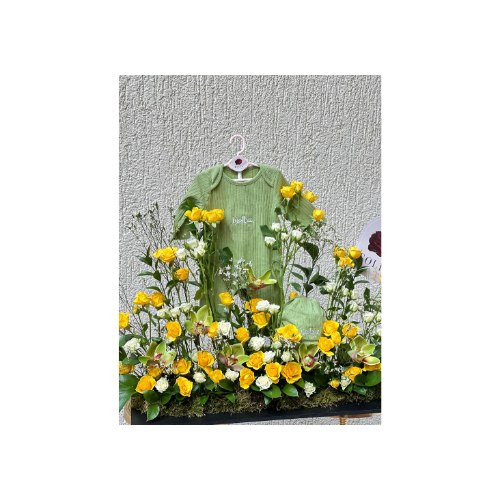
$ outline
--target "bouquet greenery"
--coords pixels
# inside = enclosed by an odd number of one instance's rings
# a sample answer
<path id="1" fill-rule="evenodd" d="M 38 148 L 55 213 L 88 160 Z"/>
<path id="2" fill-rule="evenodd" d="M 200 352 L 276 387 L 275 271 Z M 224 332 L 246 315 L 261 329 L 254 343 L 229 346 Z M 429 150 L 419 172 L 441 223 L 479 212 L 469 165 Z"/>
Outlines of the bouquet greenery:
<path id="1" fill-rule="evenodd" d="M 176 244 L 160 220 L 158 205 L 144 214 L 137 214 L 129 227 L 140 243 L 141 255 L 137 257 L 146 269 L 138 275 L 147 280 L 144 290 L 137 293 L 128 312 L 119 312 L 119 388 L 120 410 L 131 397 L 135 407 L 147 412 L 148 421 L 162 415 L 175 415 L 175 407 L 192 404 L 201 414 L 212 406 L 212 411 L 238 411 L 265 407 L 279 400 L 296 399 L 302 406 L 346 401 L 351 394 L 356 402 L 380 396 L 381 369 L 381 286 L 373 285 L 377 290 L 373 296 L 363 277 L 366 270 L 360 250 L 353 246 L 346 248 L 335 245 L 323 211 L 316 209 L 309 225 L 301 230 L 293 215 L 302 197 L 314 202 L 317 198 L 296 181 L 282 189 L 282 204 L 276 207 L 279 222 L 261 227 L 262 237 L 269 250 L 269 271 L 257 278 L 250 263 L 243 260 L 234 261 L 230 247 L 218 248 L 218 231 L 224 216 L 224 209 L 202 210 L 187 201 L 185 215 L 191 237 Z M 299 293 L 308 298 L 323 296 L 322 329 L 313 343 L 294 324 L 283 320 L 287 303 L 297 299 Z M 318 261 L 327 249 L 336 263 L 331 277 L 321 276 Z M 271 286 L 279 291 L 277 304 L 258 298 L 259 291 Z M 223 281 L 226 291 L 216 295 L 214 284 L 216 279 Z M 122 303 L 128 303 L 127 298 L 122 295 Z"/>

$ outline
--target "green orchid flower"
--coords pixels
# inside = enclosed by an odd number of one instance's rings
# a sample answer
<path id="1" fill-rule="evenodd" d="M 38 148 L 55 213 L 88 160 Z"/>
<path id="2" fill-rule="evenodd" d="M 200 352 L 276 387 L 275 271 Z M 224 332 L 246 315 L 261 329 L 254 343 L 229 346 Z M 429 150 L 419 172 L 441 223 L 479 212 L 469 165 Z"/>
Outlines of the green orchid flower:
<path id="1" fill-rule="evenodd" d="M 271 270 L 267 271 L 264 275 L 259 278 L 256 278 L 251 268 L 248 268 L 249 287 L 254 290 L 259 290 L 268 286 L 276 283 L 276 279 L 268 279 L 271 275 Z"/>
<path id="2" fill-rule="evenodd" d="M 352 350 L 348 351 L 348 353 L 352 360 L 358 363 L 364 363 L 367 365 L 375 365 L 380 363 L 380 359 L 370 355 L 375 351 L 376 346 L 367 342 L 364 338 L 360 336 L 356 336 L 349 344 Z"/>
<path id="3" fill-rule="evenodd" d="M 170 365 L 174 360 L 176 356 L 176 351 L 174 350 L 166 351 L 166 344 L 163 340 L 159 345 L 155 342 L 151 343 L 145 356 L 140 356 L 139 359 L 140 362 L 146 365 L 149 363 L 154 362 L 159 365 L 162 369 Z"/>
<path id="4" fill-rule="evenodd" d="M 207 333 L 209 329 L 208 327 L 212 324 L 213 320 L 210 309 L 207 305 L 203 305 L 195 314 L 193 311 L 190 311 L 190 315 L 191 319 L 184 322 L 184 326 L 189 333 L 196 335 L 203 335 Z"/>
<path id="5" fill-rule="evenodd" d="M 225 348 L 224 352 L 218 352 L 218 359 L 221 363 L 235 371 L 240 371 L 244 368 L 242 365 L 251 358 L 244 353 L 244 346 L 240 343 L 238 344 L 230 345 Z"/>
<path id="6" fill-rule="evenodd" d="M 293 355 L 297 362 L 299 362 L 305 371 L 310 371 L 319 367 L 319 363 L 316 359 L 315 356 L 319 349 L 317 345 L 309 345 L 301 344 L 298 350 L 293 350 Z"/>

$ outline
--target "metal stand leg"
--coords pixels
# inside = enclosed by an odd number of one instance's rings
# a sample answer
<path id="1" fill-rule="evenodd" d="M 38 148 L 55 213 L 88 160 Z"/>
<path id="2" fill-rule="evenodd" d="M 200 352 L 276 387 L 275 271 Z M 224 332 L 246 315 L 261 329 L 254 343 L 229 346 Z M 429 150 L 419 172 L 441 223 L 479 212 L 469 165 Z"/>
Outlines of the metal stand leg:
<path id="1" fill-rule="evenodd" d="M 346 417 L 338 417 L 339 419 L 339 425 L 346 425 L 347 419 Z"/>

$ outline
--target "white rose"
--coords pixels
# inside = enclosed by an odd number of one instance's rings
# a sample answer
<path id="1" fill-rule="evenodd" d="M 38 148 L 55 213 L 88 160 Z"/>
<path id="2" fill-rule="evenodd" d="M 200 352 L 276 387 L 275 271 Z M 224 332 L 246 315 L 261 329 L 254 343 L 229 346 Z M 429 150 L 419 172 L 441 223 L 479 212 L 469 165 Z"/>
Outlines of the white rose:
<path id="1" fill-rule="evenodd" d="M 265 300 L 262 300 L 257 303 L 256 307 L 258 311 L 263 312 L 267 311 L 270 305 L 269 301 Z"/>
<path id="2" fill-rule="evenodd" d="M 302 239 L 303 235 L 302 231 L 300 229 L 296 229 L 291 232 L 292 241 L 293 240 L 297 242 L 298 242 Z"/>
<path id="3" fill-rule="evenodd" d="M 135 337 L 133 338 L 124 344 L 124 348 L 128 350 L 131 353 L 135 353 L 140 346 L 140 341 L 136 338 Z"/>
<path id="4" fill-rule="evenodd" d="M 307 397 L 309 398 L 316 390 L 316 388 L 313 383 L 309 382 L 305 382 L 304 387 L 304 391 Z"/>
<path id="5" fill-rule="evenodd" d="M 197 248 L 192 251 L 193 258 L 196 259 L 203 257 L 203 256 L 205 253 L 205 249 L 200 247 L 201 248 Z"/>
<path id="6" fill-rule="evenodd" d="M 251 349 L 255 351 L 259 351 L 262 347 L 264 345 L 265 341 L 263 338 L 259 337 L 252 337 L 249 342 L 249 344 L 248 344 Z"/>
<path id="7" fill-rule="evenodd" d="M 380 326 L 378 326 L 377 328 L 376 326 L 375 333 L 378 334 L 380 336 L 381 336 L 382 330 Z"/>
<path id="8" fill-rule="evenodd" d="M 344 390 L 348 387 L 351 382 L 350 378 L 346 376 L 342 375 L 340 384 L 343 390 Z"/>
<path id="9" fill-rule="evenodd" d="M 272 343 L 272 347 L 277 350 L 280 349 L 281 349 L 282 345 L 283 344 L 279 341 L 276 341 Z"/>
<path id="10" fill-rule="evenodd" d="M 234 382 L 239 376 L 239 372 L 228 369 L 225 374 L 225 377 L 229 380 Z"/>
<path id="11" fill-rule="evenodd" d="M 192 250 L 198 247 L 199 243 L 197 239 L 193 237 L 192 237 L 185 243 L 188 247 L 188 248 Z"/>
<path id="12" fill-rule="evenodd" d="M 368 311 L 363 314 L 363 321 L 367 323 L 368 323 L 372 322 L 375 316 L 373 312 L 370 312 Z"/>
<path id="13" fill-rule="evenodd" d="M 264 353 L 264 363 L 270 363 L 273 361 L 275 354 L 273 351 L 268 351 Z"/>
<path id="14" fill-rule="evenodd" d="M 349 291 L 348 289 L 344 287 L 341 292 L 341 295 L 344 296 L 344 297 L 349 295 Z"/>
<path id="15" fill-rule="evenodd" d="M 282 355 L 281 358 L 284 362 L 288 362 L 292 360 L 292 356 L 290 352 L 289 351 L 285 351 Z"/>
<path id="16" fill-rule="evenodd" d="M 265 243 L 267 247 L 272 247 L 276 240 L 275 238 L 266 236 L 265 239 Z"/>
<path id="17" fill-rule="evenodd" d="M 178 260 L 183 261 L 187 259 L 187 253 L 185 249 L 183 248 L 179 248 L 176 252 L 176 256 Z"/>
<path id="18" fill-rule="evenodd" d="M 277 233 L 281 231 L 281 227 L 280 223 L 272 223 L 271 225 L 271 229 L 275 232 Z"/>
<path id="19" fill-rule="evenodd" d="M 270 304 L 268 308 L 268 312 L 272 315 L 276 314 L 279 311 L 280 307 L 279 305 L 274 304 Z"/>
<path id="20" fill-rule="evenodd" d="M 376 316 L 376 320 L 377 322 L 381 322 L 382 318 L 381 313 L 380 311 Z"/>
<path id="21" fill-rule="evenodd" d="M 289 234 L 287 233 L 282 233 L 281 237 L 282 239 L 282 241 L 287 241 L 289 238 Z"/>
<path id="22" fill-rule="evenodd" d="M 336 287 L 334 282 L 327 282 L 324 286 L 324 290 L 329 293 L 333 293 L 334 292 Z"/>
<path id="23" fill-rule="evenodd" d="M 189 312 L 192 308 L 193 307 L 192 304 L 185 302 L 187 303 L 183 303 L 179 306 L 181 311 L 184 313 L 185 313 Z"/>
<path id="24" fill-rule="evenodd" d="M 169 385 L 168 381 L 164 376 L 157 381 L 155 386 L 158 391 L 158 392 L 162 393 L 166 390 L 168 389 Z"/>
<path id="25" fill-rule="evenodd" d="M 180 317 L 181 311 L 179 307 L 175 308 L 172 308 L 170 311 L 170 313 L 171 317 L 175 319 Z"/>
<path id="26" fill-rule="evenodd" d="M 163 319 L 165 319 L 168 315 L 169 317 L 169 310 L 168 306 L 157 311 L 157 316 Z"/>
<path id="27" fill-rule="evenodd" d="M 359 307 L 357 303 L 353 302 L 350 305 L 350 309 L 352 312 L 356 312 L 357 311 Z"/>
<path id="28" fill-rule="evenodd" d="M 200 384 L 206 381 L 206 377 L 203 372 L 196 372 L 193 377 L 194 381 Z"/>
<path id="29" fill-rule="evenodd" d="M 255 382 L 258 387 L 262 390 L 266 390 L 272 385 L 272 381 L 267 375 L 263 375 L 259 377 L 258 377 Z"/>
<path id="30" fill-rule="evenodd" d="M 231 324 L 228 322 L 222 321 L 218 323 L 218 333 L 219 333 L 224 336 L 228 336 L 231 331 Z"/>
<path id="31" fill-rule="evenodd" d="M 350 298 L 353 300 L 357 300 L 359 296 L 357 291 L 356 290 L 352 290 L 350 294 Z"/>
<path id="32" fill-rule="evenodd" d="M 197 363 L 198 359 L 197 357 L 198 351 L 194 351 L 190 353 L 190 356 L 189 354 L 191 360 L 195 363 Z"/>

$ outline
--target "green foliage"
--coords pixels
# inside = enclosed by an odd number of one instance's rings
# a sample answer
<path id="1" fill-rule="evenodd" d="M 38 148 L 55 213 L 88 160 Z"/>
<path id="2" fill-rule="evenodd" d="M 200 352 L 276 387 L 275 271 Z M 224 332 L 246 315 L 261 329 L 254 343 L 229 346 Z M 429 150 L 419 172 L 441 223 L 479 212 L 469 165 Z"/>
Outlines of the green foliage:
<path id="1" fill-rule="evenodd" d="M 298 397 L 299 395 L 297 390 L 294 386 L 290 384 L 286 384 L 282 389 L 282 392 L 288 396 L 293 397 Z"/>
<path id="2" fill-rule="evenodd" d="M 120 412 L 132 395 L 136 393 L 135 389 L 137 385 L 138 381 L 137 377 L 129 374 L 124 375 L 119 375 L 119 410 Z"/>
<path id="3" fill-rule="evenodd" d="M 147 421 L 150 421 L 154 419 L 159 415 L 160 409 L 159 405 L 157 404 L 153 404 L 148 408 L 147 415 Z"/>

